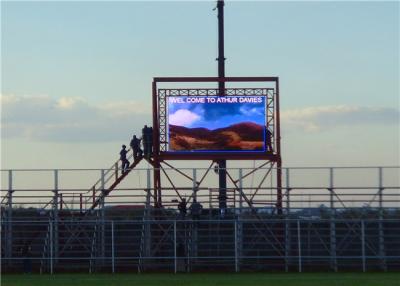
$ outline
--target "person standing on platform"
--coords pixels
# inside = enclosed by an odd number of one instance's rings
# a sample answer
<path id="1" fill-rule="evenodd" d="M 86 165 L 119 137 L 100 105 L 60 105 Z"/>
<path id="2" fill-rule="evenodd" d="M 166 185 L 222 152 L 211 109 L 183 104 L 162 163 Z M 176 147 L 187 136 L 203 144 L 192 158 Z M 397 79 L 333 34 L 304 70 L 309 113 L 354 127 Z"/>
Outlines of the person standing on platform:
<path id="1" fill-rule="evenodd" d="M 202 208 L 203 208 L 201 204 L 195 199 L 194 198 L 192 205 L 191 204 L 190 209 L 192 217 L 193 220 L 197 220 L 200 219 L 200 216 L 202 212 Z"/>
<path id="2" fill-rule="evenodd" d="M 130 143 L 130 147 L 131 147 L 133 151 L 134 161 L 137 161 L 137 158 L 142 156 L 143 155 L 143 151 L 141 150 L 140 145 L 141 139 L 137 138 L 136 135 L 134 135 Z"/>
<path id="3" fill-rule="evenodd" d="M 270 130 L 266 127 L 265 128 L 265 141 L 267 149 L 267 151 L 272 153 L 273 152 L 272 143 L 272 134 Z"/>
<path id="4" fill-rule="evenodd" d="M 182 198 L 182 201 L 178 204 L 178 208 L 180 216 L 180 219 L 185 219 L 187 212 L 187 203 L 185 198 Z"/>
<path id="5" fill-rule="evenodd" d="M 121 167 L 122 171 L 122 174 L 124 174 L 127 170 L 129 168 L 129 164 L 130 164 L 128 160 L 127 159 L 127 154 L 126 145 L 122 145 L 122 148 L 120 152 L 120 159 L 122 163 Z"/>
<path id="6" fill-rule="evenodd" d="M 144 156 L 149 159 L 151 156 L 153 151 L 152 148 L 153 129 L 152 127 L 148 127 L 146 124 L 142 130 L 142 134 L 143 146 Z"/>

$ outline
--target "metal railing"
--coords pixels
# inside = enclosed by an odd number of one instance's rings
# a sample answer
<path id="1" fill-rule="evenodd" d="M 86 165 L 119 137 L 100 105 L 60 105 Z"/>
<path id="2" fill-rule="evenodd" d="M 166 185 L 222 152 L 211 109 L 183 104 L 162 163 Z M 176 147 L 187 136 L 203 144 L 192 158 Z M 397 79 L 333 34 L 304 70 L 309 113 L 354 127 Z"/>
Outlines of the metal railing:
<path id="1" fill-rule="evenodd" d="M 400 206 L 400 167 L 364 167 L 308 168 L 283 168 L 283 207 L 288 210 L 319 207 L 323 205 L 329 208 L 372 207 L 387 208 L 396 208 Z M 57 201 L 58 209 L 69 209 L 85 211 L 91 206 L 98 193 L 107 189 L 107 183 L 113 176 L 111 170 L 115 173 L 120 169 L 111 168 L 107 170 L 97 169 L 17 170 L 1 170 L 2 179 L 1 194 L 1 204 L 2 208 L 31 207 L 46 210 L 51 209 L 54 205 L 52 200 Z M 272 169 L 268 168 L 253 169 L 247 168 L 229 168 L 229 174 L 237 174 L 237 179 L 235 184 L 228 182 L 228 204 L 235 208 L 258 207 L 269 207 L 274 205 L 278 189 L 272 175 L 266 180 L 261 180 Z M 193 178 L 206 177 L 200 186 L 195 185 L 192 181 L 176 173 L 174 169 L 163 168 L 163 172 L 173 174 L 176 178 L 174 185 L 169 184 L 167 178 L 161 179 L 166 183 L 162 188 L 163 202 L 166 207 L 172 206 L 176 200 L 180 201 L 183 196 L 191 200 L 196 195 L 206 207 L 213 208 L 218 200 L 218 177 L 206 168 L 179 169 L 180 172 L 188 174 Z M 111 206 L 121 204 L 128 204 L 144 205 L 147 192 L 153 192 L 151 183 L 152 177 L 151 169 L 134 169 L 105 199 L 105 206 Z M 94 186 L 95 192 L 87 191 L 90 185 Z M 94 180 L 98 181 L 93 185 Z"/>
<path id="2" fill-rule="evenodd" d="M 270 168 L 229 168 L 229 175 L 237 174 L 236 182 L 228 184 L 228 208 L 223 218 L 217 207 L 218 198 L 216 190 L 218 179 L 209 168 L 173 169 L 162 169 L 169 178 L 181 176 L 173 185 L 166 185 L 162 187 L 163 208 L 153 208 L 152 169 L 134 169 L 124 180 L 95 210 L 88 212 L 83 200 L 92 200 L 92 194 L 87 193 L 88 188 L 101 174 L 100 182 L 107 181 L 105 169 L 81 170 L 2 170 L 1 228 L 2 268 L 5 272 L 21 270 L 24 259 L 28 259 L 36 272 L 81 271 L 136 271 L 159 270 L 178 271 L 227 270 L 231 271 L 262 270 L 305 271 L 322 269 L 363 271 L 400 269 L 400 167 L 377 167 L 341 168 L 325 167 L 320 168 L 283 168 L 283 212 L 278 214 L 275 205 L 278 188 L 272 176 L 265 180 L 265 173 L 277 171 Z M 182 197 L 188 198 L 188 210 L 195 196 L 202 206 L 201 220 L 193 220 L 189 209 L 185 217 L 178 210 L 177 206 Z M 22 253 L 27 244 L 32 246 L 32 253 L 26 258 Z M 198 185 L 195 178 L 201 178 L 202 184 Z"/>
<path id="3" fill-rule="evenodd" d="M 70 222 L 53 221 L 52 224 L 59 224 L 59 234 L 58 241 L 48 239 L 46 225 L 36 221 L 15 222 L 15 250 L 11 257 L 2 256 L 2 268 L 4 272 L 22 270 L 22 261 L 28 259 L 33 271 L 63 272 L 72 270 L 92 272 L 101 271 L 113 272 L 133 271 L 159 271 L 186 272 L 210 270 L 233 271 L 261 270 L 266 271 L 312 271 L 321 270 L 342 271 L 355 270 L 353 271 L 400 270 L 400 220 L 376 219 L 349 220 L 321 220 L 291 219 L 247 220 L 236 219 L 234 220 L 167 220 L 123 221 L 107 220 L 102 222 L 105 234 L 104 253 L 93 251 L 94 240 L 83 241 L 83 236 L 93 236 L 100 229 L 96 227 L 96 221 L 75 221 L 68 225 L 74 227 L 73 232 L 62 226 Z M 37 230 L 37 239 L 31 241 L 32 252 L 26 257 L 16 251 L 21 245 L 21 240 L 26 227 Z M 58 252 L 52 251 L 47 255 L 42 255 L 43 246 L 49 249 L 58 249 Z M 141 243 L 143 239 L 150 252 L 141 252 Z M 142 225 L 149 227 L 148 236 L 143 238 Z M 382 233 L 378 225 L 383 227 Z"/>

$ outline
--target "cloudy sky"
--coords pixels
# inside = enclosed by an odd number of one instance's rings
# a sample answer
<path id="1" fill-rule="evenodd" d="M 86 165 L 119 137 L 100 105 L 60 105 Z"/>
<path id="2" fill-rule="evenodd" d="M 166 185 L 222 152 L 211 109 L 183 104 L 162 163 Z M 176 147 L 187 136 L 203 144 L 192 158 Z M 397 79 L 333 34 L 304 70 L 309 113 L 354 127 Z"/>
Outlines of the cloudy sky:
<path id="1" fill-rule="evenodd" d="M 121 144 L 125 143 L 146 124 L 151 125 L 151 78 L 158 76 L 217 76 L 217 22 L 214 2 L 25 2 L 7 2 L 1 1 L 1 168 L 106 168 L 116 160 Z M 283 158 L 285 166 L 317 166 L 399 165 L 399 2 L 228 2 L 225 7 L 225 31 L 226 75 L 231 76 L 280 76 Z"/>

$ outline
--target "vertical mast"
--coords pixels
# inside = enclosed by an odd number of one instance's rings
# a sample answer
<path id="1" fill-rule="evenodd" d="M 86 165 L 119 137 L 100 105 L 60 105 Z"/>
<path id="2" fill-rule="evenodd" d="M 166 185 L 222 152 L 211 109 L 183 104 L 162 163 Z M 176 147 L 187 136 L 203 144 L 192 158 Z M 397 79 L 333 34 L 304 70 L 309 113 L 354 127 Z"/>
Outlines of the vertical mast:
<path id="1" fill-rule="evenodd" d="M 224 0 L 217 0 L 218 18 L 218 75 L 219 79 L 218 86 L 220 96 L 225 96 L 225 68 L 224 45 Z M 226 203 L 226 160 L 218 160 L 219 170 L 219 207 L 222 215 L 224 213 L 227 206 Z"/>
<path id="2" fill-rule="evenodd" d="M 219 91 L 219 95 L 223 96 L 224 94 L 225 96 L 225 83 L 224 79 L 225 77 L 225 67 L 224 46 L 224 1 L 222 0 L 218 0 L 217 4 L 218 12 L 218 63 Z"/>

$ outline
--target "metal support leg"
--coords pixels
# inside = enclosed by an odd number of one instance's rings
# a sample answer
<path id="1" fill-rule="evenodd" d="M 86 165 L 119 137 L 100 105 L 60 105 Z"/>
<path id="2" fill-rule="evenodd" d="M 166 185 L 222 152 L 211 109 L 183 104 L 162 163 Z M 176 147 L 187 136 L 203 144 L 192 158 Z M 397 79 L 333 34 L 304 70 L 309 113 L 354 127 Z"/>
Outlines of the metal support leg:
<path id="1" fill-rule="evenodd" d="M 148 169 L 145 171 L 147 171 L 146 174 L 147 190 L 148 193 L 151 192 L 151 175 L 150 171 L 152 170 Z M 156 197 L 155 195 L 154 197 L 154 203 L 156 203 L 155 199 Z"/>
<path id="2" fill-rule="evenodd" d="M 196 170 L 194 167 L 192 171 L 193 176 L 193 180 L 192 178 L 193 184 L 193 199 L 196 200 L 197 200 L 197 188 L 198 190 L 196 175 L 197 175 Z"/>
<path id="3" fill-rule="evenodd" d="M 53 247 L 54 251 L 53 254 L 54 262 L 57 263 L 58 261 L 59 239 L 59 207 L 62 202 L 63 201 L 59 200 L 60 196 L 59 191 L 59 186 L 58 182 L 59 182 L 58 170 L 54 170 L 54 189 L 53 194 L 54 192 L 53 203 Z"/>
<path id="4" fill-rule="evenodd" d="M 330 264 L 331 269 L 336 272 L 338 271 L 337 267 L 336 250 L 336 232 L 335 215 L 334 194 L 334 172 L 333 168 L 329 168 L 329 175 L 330 183 L 329 181 L 330 201 L 330 255 L 331 259 Z"/>
<path id="5" fill-rule="evenodd" d="M 243 175 L 242 168 L 241 168 L 237 171 L 239 172 L 238 176 L 239 174 L 239 217 L 241 217 L 243 210 Z"/>
<path id="6" fill-rule="evenodd" d="M 49 241 L 50 247 L 50 258 L 49 256 L 50 262 L 50 273 L 53 274 L 53 267 L 54 260 L 53 262 L 54 253 L 53 255 L 54 243 L 54 239 L 53 241 L 54 235 L 53 237 L 54 232 L 53 227 L 54 219 L 50 221 L 50 226 L 49 224 L 50 230 L 50 234 L 49 232 L 50 237 Z"/>
<path id="7" fill-rule="evenodd" d="M 300 222 L 301 221 L 297 220 L 297 230 L 298 246 L 298 270 L 301 274 L 302 270 L 302 261 L 301 244 L 301 235 Z"/>
<path id="8" fill-rule="evenodd" d="M 241 219 L 242 219 L 243 207 L 243 171 L 241 168 L 238 170 L 239 184 L 239 213 L 238 220 L 234 223 L 236 223 L 236 234 L 235 238 L 237 239 L 236 242 L 236 248 L 235 248 L 237 252 L 236 255 L 237 259 L 236 264 L 237 265 L 236 270 L 238 273 L 240 270 L 241 259 L 243 247 L 243 223 Z"/>
<path id="9" fill-rule="evenodd" d="M 239 272 L 239 261 L 238 257 L 239 253 L 238 248 L 239 247 L 238 242 L 238 222 L 236 219 L 234 222 L 234 234 L 235 252 L 235 272 Z"/>
<path id="10" fill-rule="evenodd" d="M 151 253 L 151 238 L 150 225 L 149 221 L 151 217 L 150 209 L 151 199 L 151 176 L 150 169 L 147 169 L 147 189 L 146 200 L 146 204 L 145 213 L 146 211 L 145 218 L 145 226 L 144 249 L 144 253 L 146 257 L 149 257 Z"/>
<path id="11" fill-rule="evenodd" d="M 111 221 L 111 247 L 112 263 L 112 273 L 115 273 L 115 246 L 114 229 L 114 221 Z"/>
<path id="12" fill-rule="evenodd" d="M 289 222 L 290 214 L 290 172 L 289 168 L 286 168 L 286 209 L 285 230 L 285 271 L 287 272 L 289 271 L 290 261 L 291 236 L 290 235 L 290 220 Z"/>
<path id="13" fill-rule="evenodd" d="M 8 259 L 8 264 L 11 264 L 12 258 L 13 231 L 12 222 L 13 199 L 13 175 L 12 170 L 8 170 L 8 192 L 7 213 L 7 223 L 6 230 L 7 228 L 6 235 L 6 256 Z"/>
<path id="14" fill-rule="evenodd" d="M 362 268 L 363 272 L 366 272 L 366 264 L 365 247 L 365 229 L 364 220 L 361 220 L 361 244 L 362 250 L 361 248 L 362 256 Z"/>
<path id="15" fill-rule="evenodd" d="M 101 169 L 101 188 L 102 192 L 101 197 L 100 208 L 99 213 L 100 211 L 100 228 L 99 228 L 101 233 L 100 237 L 100 241 L 101 248 L 100 246 L 101 252 L 100 254 L 101 258 L 102 264 L 104 264 L 105 250 L 105 198 L 106 194 L 105 183 L 105 170 Z"/>
<path id="16" fill-rule="evenodd" d="M 381 267 L 383 271 L 387 271 L 386 255 L 385 248 L 384 234 L 383 221 L 384 212 L 383 205 L 383 193 L 384 189 L 383 184 L 383 171 L 382 167 L 378 167 L 379 188 L 379 224 L 378 228 L 379 234 L 379 254 L 381 262 Z"/>
<path id="17" fill-rule="evenodd" d="M 176 275 L 177 271 L 177 228 L 176 219 L 174 222 L 174 272 Z"/>

